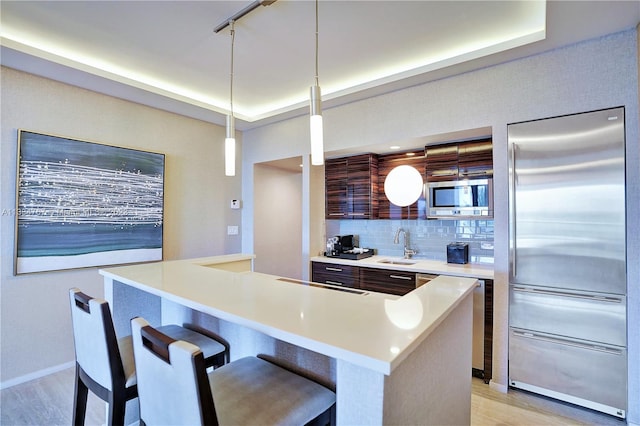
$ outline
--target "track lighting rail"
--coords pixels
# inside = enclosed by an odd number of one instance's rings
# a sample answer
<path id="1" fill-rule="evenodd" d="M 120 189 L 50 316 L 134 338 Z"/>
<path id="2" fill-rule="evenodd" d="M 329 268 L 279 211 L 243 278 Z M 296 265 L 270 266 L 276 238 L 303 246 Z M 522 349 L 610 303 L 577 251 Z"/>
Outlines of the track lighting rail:
<path id="1" fill-rule="evenodd" d="M 224 21 L 214 28 L 214 33 L 217 33 L 228 26 L 229 26 L 231 21 L 236 21 L 260 6 L 268 6 L 272 4 L 278 0 L 256 0 L 235 14 Z"/>

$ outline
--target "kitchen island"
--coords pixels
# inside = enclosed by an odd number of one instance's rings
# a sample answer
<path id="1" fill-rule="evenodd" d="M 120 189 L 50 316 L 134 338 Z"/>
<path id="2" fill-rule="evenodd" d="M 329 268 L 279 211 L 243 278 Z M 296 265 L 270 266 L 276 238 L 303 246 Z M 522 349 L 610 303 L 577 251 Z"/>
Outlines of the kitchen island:
<path id="1" fill-rule="evenodd" d="M 275 357 L 337 390 L 337 424 L 470 424 L 471 383 L 468 374 L 471 364 L 472 294 L 476 279 L 442 276 L 402 297 L 307 282 L 253 272 L 250 266 L 253 255 L 231 255 L 206 258 L 161 262 L 101 269 L 105 282 L 105 297 L 111 305 L 118 336 L 129 334 L 129 318 L 141 315 L 155 325 L 170 323 L 191 323 L 216 333 L 230 343 L 232 360 L 249 355 L 263 354 Z"/>

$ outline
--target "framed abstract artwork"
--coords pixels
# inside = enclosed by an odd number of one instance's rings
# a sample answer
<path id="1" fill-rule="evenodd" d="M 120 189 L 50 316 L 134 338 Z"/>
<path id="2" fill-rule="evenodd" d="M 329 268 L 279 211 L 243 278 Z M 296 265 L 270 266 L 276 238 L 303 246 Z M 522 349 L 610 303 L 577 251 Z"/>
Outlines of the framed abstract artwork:
<path id="1" fill-rule="evenodd" d="M 26 131 L 18 130 L 17 195 L 14 274 L 162 260 L 164 196 L 164 154 L 148 152 Z"/>

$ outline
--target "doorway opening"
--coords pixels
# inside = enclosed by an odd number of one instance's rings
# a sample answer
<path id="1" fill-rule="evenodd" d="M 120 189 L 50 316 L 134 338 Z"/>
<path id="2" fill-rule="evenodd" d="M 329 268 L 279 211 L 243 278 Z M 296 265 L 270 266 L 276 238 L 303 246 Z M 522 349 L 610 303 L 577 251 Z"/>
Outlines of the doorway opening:
<path id="1" fill-rule="evenodd" d="M 254 164 L 254 252 L 256 256 L 254 263 L 254 271 L 274 275 L 297 279 L 302 279 L 302 239 L 303 195 L 302 160 L 301 156 Z"/>

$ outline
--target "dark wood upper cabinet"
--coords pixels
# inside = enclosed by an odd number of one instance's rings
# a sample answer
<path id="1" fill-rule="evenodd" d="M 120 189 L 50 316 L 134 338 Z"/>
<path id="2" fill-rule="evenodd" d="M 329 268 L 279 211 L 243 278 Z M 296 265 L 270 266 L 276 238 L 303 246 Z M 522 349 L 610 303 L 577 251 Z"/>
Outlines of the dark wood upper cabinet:
<path id="1" fill-rule="evenodd" d="M 348 216 L 354 219 L 376 219 L 378 215 L 379 202 L 378 199 L 378 189 L 379 185 L 378 172 L 378 157 L 374 154 L 367 154 L 347 158 L 347 173 L 348 177 L 347 188 L 347 206 Z"/>
<path id="2" fill-rule="evenodd" d="M 426 172 L 427 180 L 431 182 L 464 179 L 492 178 L 493 172 L 492 138 L 485 139 L 464 142 L 450 143 L 425 147 L 426 163 Z"/>
<path id="3" fill-rule="evenodd" d="M 389 173 L 396 167 L 402 165 L 410 165 L 417 169 L 421 174 L 424 182 L 425 178 L 425 156 L 423 150 L 378 156 L 378 163 L 379 187 L 379 219 L 413 219 L 424 218 L 426 215 L 426 203 L 424 190 L 417 202 L 405 207 L 401 207 L 393 204 L 389 201 L 384 192 L 384 183 Z"/>
<path id="4" fill-rule="evenodd" d="M 439 181 L 454 180 L 458 178 L 458 144 L 446 144 L 444 145 L 428 146 L 425 148 L 426 164 L 426 176 L 428 181 Z"/>
<path id="5" fill-rule="evenodd" d="M 329 159 L 325 161 L 325 198 L 326 202 L 325 209 L 327 219 L 340 219 L 345 218 L 347 209 L 347 163 L 346 158 L 340 158 L 336 159 Z"/>
<path id="6" fill-rule="evenodd" d="M 492 178 L 493 173 L 492 139 L 458 143 L 458 166 L 459 178 L 463 179 Z"/>
<path id="7" fill-rule="evenodd" d="M 325 160 L 325 183 L 326 199 L 325 210 L 327 219 L 417 219 L 426 217 L 426 200 L 424 191 L 416 203 L 403 207 L 392 204 L 384 194 L 384 183 L 391 170 L 400 165 L 411 165 L 422 174 L 424 181 L 428 182 L 464 179 L 491 178 L 493 173 L 492 138 L 428 146 L 424 150 L 380 155 L 371 153 Z"/>
<path id="8" fill-rule="evenodd" d="M 375 219 L 378 215 L 378 165 L 377 154 L 363 154 L 355 156 L 326 160 L 325 165 L 326 219 Z"/>

